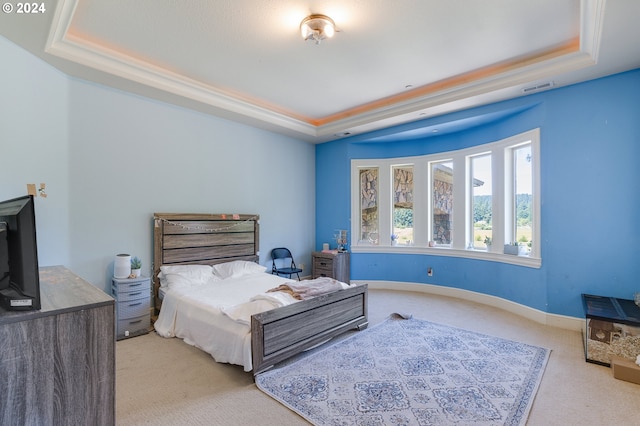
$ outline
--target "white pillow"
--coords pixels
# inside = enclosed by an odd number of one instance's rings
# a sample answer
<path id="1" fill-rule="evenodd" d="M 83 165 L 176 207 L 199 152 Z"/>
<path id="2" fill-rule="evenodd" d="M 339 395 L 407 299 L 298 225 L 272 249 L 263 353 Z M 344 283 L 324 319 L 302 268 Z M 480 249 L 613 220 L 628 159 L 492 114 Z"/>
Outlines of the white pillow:
<path id="1" fill-rule="evenodd" d="M 239 260 L 230 262 L 213 265 L 213 274 L 221 279 L 241 277 L 246 275 L 260 273 L 264 273 L 267 268 L 254 262 L 253 262 Z"/>
<path id="2" fill-rule="evenodd" d="M 164 265 L 160 267 L 160 272 L 158 275 L 161 287 L 164 287 L 180 279 L 186 281 L 191 284 L 203 284 L 212 279 L 212 267 L 208 265 Z"/>
<path id="3" fill-rule="evenodd" d="M 200 282 L 190 280 L 183 275 L 177 274 L 167 273 L 163 273 L 160 279 L 160 284 L 161 288 L 168 290 L 169 289 L 181 289 L 194 287 L 201 286 Z"/>

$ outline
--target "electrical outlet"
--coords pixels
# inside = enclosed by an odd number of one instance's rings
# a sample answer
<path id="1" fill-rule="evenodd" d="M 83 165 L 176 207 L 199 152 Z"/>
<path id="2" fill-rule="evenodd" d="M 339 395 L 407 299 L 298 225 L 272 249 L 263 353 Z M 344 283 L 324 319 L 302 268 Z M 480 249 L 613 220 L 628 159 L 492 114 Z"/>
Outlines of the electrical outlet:
<path id="1" fill-rule="evenodd" d="M 305 268 L 305 264 L 302 263 L 298 265 L 299 268 L 304 270 Z"/>
<path id="2" fill-rule="evenodd" d="M 432 267 L 428 267 L 427 270 L 427 274 L 429 277 L 433 276 L 433 271 Z"/>

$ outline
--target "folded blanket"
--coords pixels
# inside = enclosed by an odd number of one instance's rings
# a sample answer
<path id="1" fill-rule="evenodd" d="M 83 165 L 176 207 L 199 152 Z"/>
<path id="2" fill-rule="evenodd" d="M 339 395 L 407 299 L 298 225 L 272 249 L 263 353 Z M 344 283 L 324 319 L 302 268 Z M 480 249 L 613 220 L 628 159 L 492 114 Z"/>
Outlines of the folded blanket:
<path id="1" fill-rule="evenodd" d="M 350 287 L 348 285 L 334 279 L 326 277 L 322 277 L 313 280 L 309 280 L 284 284 L 254 296 L 247 302 L 232 306 L 221 308 L 221 312 L 232 320 L 243 324 L 250 325 L 252 315 L 294 303 L 298 301 L 329 293 Z"/>
<path id="2" fill-rule="evenodd" d="M 340 290 L 348 287 L 348 285 L 329 277 L 321 277 L 312 280 L 308 280 L 291 283 L 283 284 L 275 288 L 268 290 L 268 292 L 284 292 L 289 294 L 296 299 L 303 300 Z"/>
<path id="3" fill-rule="evenodd" d="M 232 320 L 243 324 L 250 325 L 252 315 L 270 310 L 276 308 L 289 305 L 298 301 L 287 293 L 273 293 L 269 294 L 261 293 L 255 296 L 254 296 L 247 302 L 232 306 L 221 308 L 221 312 Z"/>

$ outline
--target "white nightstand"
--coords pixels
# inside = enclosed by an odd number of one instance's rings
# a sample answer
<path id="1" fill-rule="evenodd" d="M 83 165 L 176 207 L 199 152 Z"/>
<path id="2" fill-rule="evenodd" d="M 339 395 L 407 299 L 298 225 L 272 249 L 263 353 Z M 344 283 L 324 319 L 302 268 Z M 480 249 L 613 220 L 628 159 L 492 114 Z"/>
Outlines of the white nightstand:
<path id="1" fill-rule="evenodd" d="M 119 340 L 126 338 L 148 333 L 150 328 L 150 277 L 139 277 L 122 279 L 116 278 L 112 278 L 112 294 L 116 301 L 116 339 Z"/>

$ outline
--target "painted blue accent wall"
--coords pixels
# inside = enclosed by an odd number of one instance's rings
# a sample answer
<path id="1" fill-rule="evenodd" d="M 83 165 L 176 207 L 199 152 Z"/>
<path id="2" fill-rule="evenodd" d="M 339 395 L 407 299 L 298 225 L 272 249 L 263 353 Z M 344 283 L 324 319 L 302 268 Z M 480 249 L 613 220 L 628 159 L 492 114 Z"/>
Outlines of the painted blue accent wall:
<path id="1" fill-rule="evenodd" d="M 489 294 L 553 314 L 582 317 L 581 293 L 586 293 L 632 298 L 634 292 L 640 292 L 640 190 L 640 69 L 629 72 L 421 121 L 318 145 L 316 149 L 316 249 L 320 249 L 323 242 L 331 242 L 336 229 L 350 229 L 350 159 L 383 158 L 418 155 L 454 150 L 498 140 L 535 128 L 541 128 L 542 242 L 542 266 L 538 269 L 482 260 L 414 254 L 387 254 L 351 253 L 351 280 L 378 280 L 433 284 Z M 393 133 L 415 135 L 419 127 L 445 129 L 437 134 L 427 132 L 427 136 L 399 138 Z M 427 264 L 437 272 L 432 278 L 425 274 Z"/>

